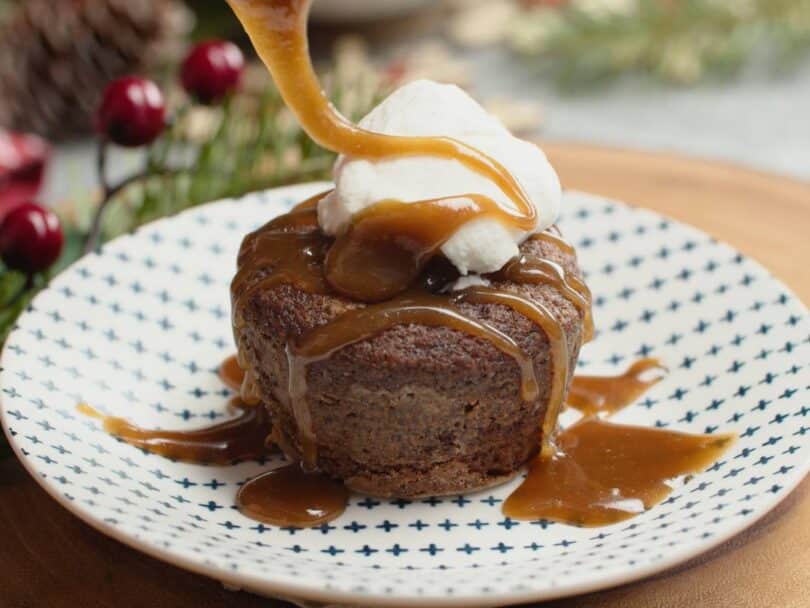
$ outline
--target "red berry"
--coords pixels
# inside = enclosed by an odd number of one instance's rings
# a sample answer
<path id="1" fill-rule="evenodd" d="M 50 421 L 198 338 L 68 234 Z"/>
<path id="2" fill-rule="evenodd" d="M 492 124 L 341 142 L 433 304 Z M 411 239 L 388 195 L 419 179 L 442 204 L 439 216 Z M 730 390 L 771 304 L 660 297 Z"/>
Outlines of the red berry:
<path id="1" fill-rule="evenodd" d="M 229 41 L 213 40 L 195 45 L 182 64 L 181 79 L 184 89 L 201 103 L 210 104 L 222 99 L 238 87 L 245 64 L 244 56 L 238 46 Z"/>
<path id="2" fill-rule="evenodd" d="M 133 76 L 128 76 L 116 80 L 109 84 L 105 90 L 101 104 L 96 115 L 96 127 L 99 132 L 118 145 L 129 147 L 135 147 L 148 144 L 155 140 L 165 128 L 165 104 L 163 95 L 159 87 L 151 80 Z"/>
<path id="3" fill-rule="evenodd" d="M 21 271 L 29 274 L 45 270 L 54 264 L 61 252 L 64 239 L 62 230 L 58 217 L 51 211 L 35 203 L 26 202 L 9 212 L 0 224 L 0 256 L 8 268 Z"/>

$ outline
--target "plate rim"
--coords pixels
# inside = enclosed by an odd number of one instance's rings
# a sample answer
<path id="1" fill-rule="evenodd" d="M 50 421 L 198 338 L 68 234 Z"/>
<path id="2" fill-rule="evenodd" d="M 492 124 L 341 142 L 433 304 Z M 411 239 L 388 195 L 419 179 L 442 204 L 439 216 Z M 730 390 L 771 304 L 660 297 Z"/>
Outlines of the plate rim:
<path id="1" fill-rule="evenodd" d="M 566 583 L 541 589 L 499 593 L 491 596 L 458 596 L 426 595 L 407 597 L 334 590 L 325 591 L 303 583 L 280 581 L 238 571 L 232 571 L 205 564 L 163 549 L 141 538 L 125 534 L 93 514 L 92 509 L 71 501 L 36 470 L 32 459 L 22 454 L 22 449 L 11 434 L 3 397 L 0 393 L 0 425 L 17 460 L 42 489 L 61 506 L 83 522 L 110 538 L 159 561 L 214 580 L 226 586 L 264 596 L 277 598 L 292 602 L 311 601 L 365 606 L 404 607 L 422 606 L 484 608 L 565 598 L 629 584 L 672 569 L 714 549 L 757 523 L 793 492 L 805 479 L 810 471 L 810 459 L 797 463 L 797 472 L 779 492 L 763 501 L 764 506 L 727 530 L 701 542 L 686 546 L 653 563 L 624 572 L 593 576 L 581 582 Z M 601 195 L 567 188 L 566 193 L 580 195 L 630 208 L 660 218 L 712 238 L 716 243 L 742 255 L 759 270 L 776 281 L 805 316 L 808 308 L 791 287 L 783 282 L 755 258 L 740 252 L 732 245 L 691 224 L 636 205 Z M 121 239 L 134 237 L 142 231 L 187 215 L 192 215 L 212 206 L 230 204 L 243 199 L 268 194 L 285 194 L 332 185 L 327 181 L 313 181 L 252 192 L 239 197 L 216 200 L 143 225 L 110 241 L 107 245 Z M 61 271 L 66 274 L 85 259 L 81 258 Z M 0 367 L 8 344 L 8 339 L 0 352 Z M 44 296 L 44 292 L 35 297 L 32 304 Z"/>

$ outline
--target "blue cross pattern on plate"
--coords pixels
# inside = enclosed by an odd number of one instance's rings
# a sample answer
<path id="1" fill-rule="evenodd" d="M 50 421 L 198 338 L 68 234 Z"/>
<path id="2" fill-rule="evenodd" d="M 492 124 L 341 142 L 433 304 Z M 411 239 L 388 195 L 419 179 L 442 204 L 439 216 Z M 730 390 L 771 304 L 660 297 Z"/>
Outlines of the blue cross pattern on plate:
<path id="1" fill-rule="evenodd" d="M 577 528 L 545 521 L 516 521 L 502 516 L 500 505 L 521 480 L 477 494 L 419 500 L 383 500 L 356 494 L 340 519 L 313 529 L 279 528 L 246 519 L 233 507 L 239 484 L 282 459 L 222 466 L 200 466 L 174 462 L 121 443 L 74 410 L 80 400 L 148 427 L 193 428 L 223 418 L 229 393 L 215 374 L 219 363 L 234 351 L 229 316 L 229 285 L 239 244 L 246 233 L 328 185 L 321 183 L 274 190 L 205 206 L 149 225 L 112 243 L 68 269 L 37 297 L 6 343 L 0 380 L 2 423 L 24 465 L 54 498 L 92 526 L 151 555 L 237 586 L 268 594 L 373 604 L 490 605 L 555 597 L 626 582 L 675 565 L 715 545 L 754 522 L 796 486 L 810 467 L 809 317 L 801 301 L 759 265 L 701 232 L 643 210 L 580 193 L 565 193 L 560 228 L 575 245 L 593 291 L 597 337 L 583 351 L 578 370 L 594 374 L 618 373 L 639 357 L 658 356 L 672 370 L 635 405 L 615 416 L 617 421 L 705 433 L 736 431 L 740 439 L 722 460 L 677 488 L 663 504 L 629 521 L 599 529 Z"/>

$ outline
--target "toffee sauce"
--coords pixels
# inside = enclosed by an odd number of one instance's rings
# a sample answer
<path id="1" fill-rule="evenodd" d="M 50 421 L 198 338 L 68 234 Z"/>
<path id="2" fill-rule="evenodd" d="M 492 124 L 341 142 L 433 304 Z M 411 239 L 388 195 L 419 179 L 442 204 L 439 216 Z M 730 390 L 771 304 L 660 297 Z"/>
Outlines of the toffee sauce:
<path id="1" fill-rule="evenodd" d="M 583 375 L 575 377 L 570 386 L 566 401 L 568 406 L 577 410 L 586 416 L 602 414 L 612 415 L 635 401 L 649 389 L 665 377 L 667 370 L 661 362 L 651 357 L 635 361 L 622 375 L 612 376 L 591 376 Z"/>
<path id="2" fill-rule="evenodd" d="M 312 527 L 331 521 L 343 513 L 348 503 L 350 492 L 340 481 L 331 478 L 317 471 L 308 472 L 303 470 L 299 463 L 292 463 L 261 474 L 247 481 L 237 493 L 236 502 L 241 513 L 250 518 L 277 526 Z"/>
<path id="3" fill-rule="evenodd" d="M 591 527 L 613 524 L 637 515 L 665 499 L 672 490 L 672 480 L 684 475 L 700 472 L 721 456 L 734 442 L 734 435 L 694 435 L 660 429 L 616 424 L 588 415 L 555 436 L 552 453 L 538 455 L 530 464 L 527 478 L 504 502 L 503 513 L 515 519 L 546 519 L 574 525 Z M 201 464 L 226 464 L 237 460 L 262 458 L 267 452 L 270 426 L 264 406 L 254 407 L 236 404 L 241 414 L 231 420 L 206 428 L 188 431 L 147 430 L 120 418 L 107 416 L 85 404 L 79 404 L 79 412 L 103 421 L 105 430 L 131 445 L 172 459 Z M 316 526 L 338 517 L 347 507 L 349 492 L 340 482 L 316 471 L 307 471 L 298 463 L 291 463 L 248 480 L 239 490 L 236 500 L 240 512 L 249 517 L 272 525 L 305 527 Z M 625 373 L 615 376 L 585 376 L 572 378 L 572 387 L 581 384 L 587 387 L 586 398 L 591 410 L 610 415 L 658 382 L 663 369 L 655 359 L 644 359 L 631 366 Z M 231 356 L 221 366 L 220 375 L 229 386 L 239 386 L 241 378 Z M 639 378 L 652 371 L 657 373 L 644 381 Z"/>
<path id="4" fill-rule="evenodd" d="M 80 413 L 102 421 L 105 431 L 125 442 L 141 449 L 175 460 L 197 464 L 227 465 L 237 461 L 263 459 L 271 449 L 272 431 L 269 414 L 264 405 L 248 406 L 237 397 L 230 401 L 230 408 L 237 411 L 237 416 L 221 423 L 198 429 L 183 431 L 158 430 L 142 428 L 122 418 L 107 415 L 82 402 L 76 407 Z M 319 472 L 307 472 L 296 462 L 261 474 L 246 481 L 236 495 L 237 508 L 246 516 L 272 525 L 306 527 L 316 526 L 338 517 L 348 505 L 349 492 L 341 482 L 331 479 Z M 245 376 L 235 355 L 225 359 L 219 367 L 219 376 L 225 385 L 237 391 L 242 387 Z"/>
<path id="5" fill-rule="evenodd" d="M 545 519 L 585 527 L 594 527 L 614 524 L 644 512 L 664 500 L 672 491 L 672 480 L 685 475 L 701 472 L 719 458 L 734 443 L 735 435 L 695 435 L 648 427 L 615 424 L 596 417 L 585 417 L 557 435 L 555 439 L 556 452 L 549 456 L 539 455 L 530 464 L 527 478 L 505 501 L 502 508 L 503 514 L 514 519 L 531 520 Z"/>
<path id="6" fill-rule="evenodd" d="M 516 210 L 493 209 L 499 219 L 530 231 L 536 223 L 536 210 L 517 181 L 501 164 L 469 145 L 449 137 L 415 137 L 386 135 L 361 129 L 339 113 L 324 93 L 313 68 L 309 54 L 306 26 L 312 0 L 227 0 L 250 38 L 256 51 L 271 73 L 285 103 L 296 116 L 303 129 L 312 139 L 325 148 L 351 157 L 372 160 L 411 156 L 431 156 L 455 160 L 489 179 L 510 198 Z M 436 208 L 443 206 L 443 200 L 425 201 L 426 205 Z M 473 196 L 483 200 L 478 194 Z"/>
<path id="7" fill-rule="evenodd" d="M 247 406 L 237 398 L 230 401 L 230 406 L 238 415 L 221 423 L 194 430 L 180 431 L 145 429 L 122 418 L 106 415 L 85 403 L 81 403 L 76 407 L 80 413 L 101 420 L 105 431 L 131 445 L 174 460 L 199 464 L 227 465 L 240 460 L 260 459 L 268 453 L 268 438 L 271 432 L 271 424 L 268 412 L 263 406 Z"/>

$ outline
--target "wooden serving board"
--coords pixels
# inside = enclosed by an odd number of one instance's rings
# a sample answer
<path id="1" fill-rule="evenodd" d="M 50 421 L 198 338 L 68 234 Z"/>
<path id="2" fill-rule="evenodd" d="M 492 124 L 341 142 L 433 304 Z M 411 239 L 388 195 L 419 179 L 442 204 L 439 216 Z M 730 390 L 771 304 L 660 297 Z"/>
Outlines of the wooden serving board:
<path id="1" fill-rule="evenodd" d="M 174 608 L 282 608 L 289 604 L 225 590 L 221 584 L 158 562 L 106 537 L 81 522 L 48 497 L 11 456 L 0 461 L 0 608 L 25 607 L 73 608 L 167 606 Z M 805 302 L 810 302 L 810 184 L 721 164 L 664 155 L 625 151 L 571 144 L 544 144 L 566 188 L 588 191 L 649 208 L 701 228 L 761 262 L 799 294 Z M 552 602 L 544 606 L 563 608 L 740 607 L 778 606 L 782 608 L 806 607 L 810 602 L 810 480 L 806 480 L 783 503 L 754 526 L 712 552 L 677 569 L 639 583 L 589 595 Z"/>

